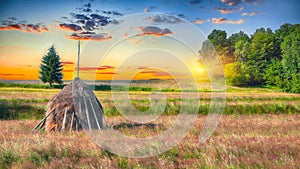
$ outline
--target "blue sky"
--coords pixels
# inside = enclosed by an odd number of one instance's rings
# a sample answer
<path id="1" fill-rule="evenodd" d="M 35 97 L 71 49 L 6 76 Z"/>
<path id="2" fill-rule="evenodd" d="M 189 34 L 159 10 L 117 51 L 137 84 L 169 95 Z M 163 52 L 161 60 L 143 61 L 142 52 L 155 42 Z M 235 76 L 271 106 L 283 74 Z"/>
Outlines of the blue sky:
<path id="1" fill-rule="evenodd" d="M 58 0 L 47 1 L 33 0 L 26 1 L 22 0 L 0 0 L 0 7 L 0 79 L 25 79 L 31 78 L 36 79 L 38 75 L 38 67 L 41 57 L 53 43 L 59 52 L 65 65 L 65 77 L 71 78 L 76 60 L 76 41 L 82 39 L 82 45 L 86 45 L 88 41 L 93 41 L 98 43 L 104 48 L 108 48 L 121 37 L 127 37 L 131 34 L 135 34 L 139 36 L 152 35 L 156 37 L 175 35 L 181 36 L 182 38 L 189 37 L 191 43 L 194 43 L 194 50 L 199 50 L 200 46 L 200 41 L 189 32 L 189 29 L 184 30 L 179 28 L 175 25 L 179 25 L 184 21 L 192 24 L 202 32 L 205 37 L 214 29 L 218 29 L 225 30 L 229 36 L 233 33 L 243 31 L 249 35 L 253 34 L 255 30 L 262 27 L 274 30 L 278 29 L 283 23 L 300 24 L 300 16 L 299 11 L 300 1 L 296 0 L 285 1 L 281 0 L 183 0 L 101 0 L 66 0 L 62 1 Z M 134 26 L 130 26 L 129 22 L 124 17 L 139 13 L 145 15 L 145 13 L 157 12 L 168 14 L 168 16 L 157 14 L 147 17 L 148 21 L 140 20 L 132 20 Z M 88 50 L 87 56 L 98 55 L 103 55 L 105 51 Z M 28 71 L 24 77 L 19 71 Z M 106 77 L 114 72 L 105 72 Z M 129 30 L 121 30 L 125 25 Z M 141 42 L 140 38 L 133 43 Z M 95 70 L 103 70 L 103 68 L 95 68 Z M 109 69 L 114 66 L 110 65 Z M 88 44 L 91 46 L 93 42 Z"/>
<path id="2" fill-rule="evenodd" d="M 137 0 L 130 1 L 122 0 L 104 0 L 96 1 L 90 1 L 91 5 L 91 9 L 106 10 L 112 10 L 120 12 L 124 15 L 128 15 L 136 13 L 140 13 L 145 11 L 160 12 L 177 15 L 183 14 L 183 18 L 193 22 L 197 18 L 201 20 L 206 20 L 214 18 L 225 18 L 229 20 L 243 20 L 243 24 L 229 24 L 225 22 L 220 24 L 214 24 L 211 22 L 206 22 L 197 25 L 203 32 L 207 34 L 214 28 L 226 30 L 229 34 L 243 30 L 251 34 L 253 33 L 255 29 L 262 27 L 269 27 L 274 30 L 284 23 L 300 23 L 299 11 L 300 1 L 296 0 L 290 0 L 286 1 L 280 0 L 222 0 L 207 0 L 209 1 L 201 0 Z M 15 17 L 19 19 L 34 23 L 41 22 L 49 24 L 53 24 L 53 20 L 61 20 L 61 16 L 67 16 L 72 12 L 79 12 L 79 10 L 75 10 L 85 4 L 89 3 L 89 1 L 68 0 L 64 1 L 57 0 L 51 1 L 45 1 L 33 0 L 27 1 L 19 0 L 2 0 L 0 3 L 1 8 L 0 15 L 2 20 L 9 17 Z M 223 8 L 224 13 L 220 13 Z M 249 16 L 252 12 L 253 16 Z M 228 13 L 225 12 L 226 9 Z"/>

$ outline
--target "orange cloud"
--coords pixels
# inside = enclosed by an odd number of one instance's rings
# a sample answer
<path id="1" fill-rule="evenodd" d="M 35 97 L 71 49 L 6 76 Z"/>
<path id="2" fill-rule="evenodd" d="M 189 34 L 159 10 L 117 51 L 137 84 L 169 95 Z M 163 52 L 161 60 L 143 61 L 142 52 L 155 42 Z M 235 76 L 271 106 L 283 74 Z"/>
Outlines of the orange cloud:
<path id="1" fill-rule="evenodd" d="M 232 7 L 226 8 L 218 7 L 214 9 L 216 10 L 223 14 L 227 14 L 232 13 L 236 11 L 241 11 L 245 8 L 241 7 L 240 8 L 236 7 Z"/>
<path id="2" fill-rule="evenodd" d="M 103 70 L 114 69 L 115 67 L 107 65 L 103 65 L 105 66 L 95 67 L 80 67 L 80 70 L 85 71 L 90 71 L 99 70 Z"/>
<path id="3" fill-rule="evenodd" d="M 62 23 L 64 24 L 59 24 L 58 27 L 59 28 L 63 30 L 72 32 L 77 31 L 81 31 L 82 29 L 79 25 L 73 24 L 68 24 Z"/>
<path id="4" fill-rule="evenodd" d="M 28 32 L 32 32 L 41 33 L 42 31 L 47 32 L 49 32 L 49 29 L 47 27 L 38 25 L 30 24 L 29 23 L 26 27 L 26 30 L 24 31 Z"/>
<path id="5" fill-rule="evenodd" d="M 193 23 L 196 24 L 204 24 L 202 23 L 207 22 L 207 20 L 201 19 L 196 18 Z"/>
<path id="6" fill-rule="evenodd" d="M 12 31 L 14 30 L 26 32 L 38 33 L 45 32 L 49 32 L 49 30 L 45 25 L 37 24 L 12 24 L 10 25 L 1 26 L 0 28 L 0 31 Z"/>
<path id="7" fill-rule="evenodd" d="M 226 4 L 230 6 L 234 6 L 240 4 L 241 2 L 241 0 L 221 0 L 221 2 Z"/>
<path id="8" fill-rule="evenodd" d="M 69 61 L 64 61 L 60 63 L 62 63 L 62 65 L 74 65 L 76 63 Z"/>
<path id="9" fill-rule="evenodd" d="M 96 74 L 110 75 L 117 74 L 114 72 L 97 72 Z"/>
<path id="10" fill-rule="evenodd" d="M 63 69 L 62 72 L 74 72 L 74 70 L 67 70 Z"/>
<path id="11" fill-rule="evenodd" d="M 221 24 L 225 23 L 230 24 L 240 24 L 244 23 L 244 20 L 243 19 L 235 20 L 229 20 L 225 18 L 212 18 L 212 23 L 215 24 Z"/>

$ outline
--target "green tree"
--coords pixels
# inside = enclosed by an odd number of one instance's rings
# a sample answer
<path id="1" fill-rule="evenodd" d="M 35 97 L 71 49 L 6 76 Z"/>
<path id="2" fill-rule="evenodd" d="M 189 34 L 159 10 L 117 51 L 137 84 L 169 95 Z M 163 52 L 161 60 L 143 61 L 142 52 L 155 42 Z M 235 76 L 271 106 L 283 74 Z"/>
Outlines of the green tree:
<path id="1" fill-rule="evenodd" d="M 285 83 L 284 89 L 288 91 L 295 92 L 299 93 L 300 91 L 300 29 L 298 26 L 293 32 L 286 36 L 281 44 L 282 56 L 282 64 L 284 73 L 283 75 L 283 79 Z"/>
<path id="2" fill-rule="evenodd" d="M 242 39 L 249 42 L 250 40 L 249 36 L 245 33 L 242 31 L 240 31 L 240 32 L 232 34 L 228 39 L 228 40 L 231 45 L 231 46 L 235 46 L 235 43 L 240 40 Z"/>
<path id="3" fill-rule="evenodd" d="M 282 25 L 281 25 L 279 29 L 275 31 L 276 36 L 279 42 L 279 43 L 283 42 L 284 38 L 290 34 L 297 29 L 299 29 L 300 28 L 300 24 L 295 24 L 295 25 L 287 23 L 286 23 Z"/>
<path id="4" fill-rule="evenodd" d="M 227 34 L 225 31 L 219 30 L 214 29 L 208 36 L 208 39 L 214 47 L 217 53 L 224 64 L 229 63 L 233 61 L 233 51 L 231 46 L 227 38 Z M 203 45 L 203 47 L 207 47 L 205 46 Z M 203 50 L 205 50 L 204 48 Z"/>
<path id="5" fill-rule="evenodd" d="M 217 54 L 217 52 L 216 52 L 214 47 L 212 43 L 208 40 L 207 40 L 203 42 L 201 50 L 199 52 L 202 57 L 207 58 L 214 56 L 218 55 Z"/>
<path id="6" fill-rule="evenodd" d="M 239 86 L 247 86 L 247 85 L 249 82 L 249 76 L 246 71 L 245 66 L 245 65 L 239 62 L 233 62 L 235 63 L 230 63 L 226 64 L 224 70 L 226 78 L 226 83 L 230 85 Z"/>
<path id="7" fill-rule="evenodd" d="M 277 59 L 272 59 L 270 63 L 267 67 L 265 71 L 265 77 L 267 77 L 266 80 L 266 85 L 271 87 L 272 86 L 280 88 L 283 88 L 284 86 L 283 75 L 284 73 L 283 68 L 281 62 L 281 60 Z"/>
<path id="8" fill-rule="evenodd" d="M 250 85 L 265 85 L 267 80 L 266 81 L 266 77 L 265 72 L 272 59 L 278 57 L 275 51 L 276 47 L 277 44 L 274 33 L 269 28 L 266 30 L 263 28 L 259 28 L 261 29 L 257 29 L 253 36 L 252 35 L 251 42 L 249 48 L 249 54 L 247 58 L 246 64 L 247 70 L 250 76 Z"/>
<path id="9" fill-rule="evenodd" d="M 245 38 L 241 37 L 237 39 L 236 40 L 234 43 L 234 47 L 233 45 L 234 51 L 235 61 L 238 62 L 245 63 L 247 61 L 247 57 L 249 54 L 250 39 L 249 38 Z"/>
<path id="10" fill-rule="evenodd" d="M 58 83 L 61 84 L 63 83 L 62 78 L 63 78 L 62 69 L 63 71 L 62 65 L 60 61 L 60 57 L 57 53 L 53 45 L 48 49 L 48 53 L 47 54 L 43 56 L 41 65 L 40 66 L 40 75 L 39 79 L 44 83 L 50 82 L 49 83 L 52 88 L 52 84 L 54 83 Z"/>

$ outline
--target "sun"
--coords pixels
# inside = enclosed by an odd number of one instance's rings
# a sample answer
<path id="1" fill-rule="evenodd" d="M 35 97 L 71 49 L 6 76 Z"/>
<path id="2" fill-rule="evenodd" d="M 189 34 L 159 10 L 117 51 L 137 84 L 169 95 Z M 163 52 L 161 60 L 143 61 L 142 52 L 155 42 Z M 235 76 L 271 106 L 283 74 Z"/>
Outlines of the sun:
<path id="1" fill-rule="evenodd" d="M 198 67 L 197 70 L 199 72 L 203 72 L 204 69 L 200 67 Z"/>

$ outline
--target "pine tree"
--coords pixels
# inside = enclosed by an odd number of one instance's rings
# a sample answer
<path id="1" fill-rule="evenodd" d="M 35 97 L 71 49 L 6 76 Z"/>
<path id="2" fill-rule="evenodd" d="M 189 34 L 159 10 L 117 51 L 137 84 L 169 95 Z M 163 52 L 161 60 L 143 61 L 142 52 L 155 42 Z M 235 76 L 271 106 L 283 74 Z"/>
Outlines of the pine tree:
<path id="1" fill-rule="evenodd" d="M 60 61 L 60 57 L 57 53 L 53 45 L 48 49 L 48 53 L 47 54 L 43 56 L 41 65 L 40 66 L 40 72 L 39 72 L 41 76 L 38 78 L 44 83 L 50 82 L 49 83 L 52 88 L 52 84 L 55 83 L 61 84 L 63 83 L 62 78 L 63 78 L 62 69 L 63 71 L 62 65 Z"/>

